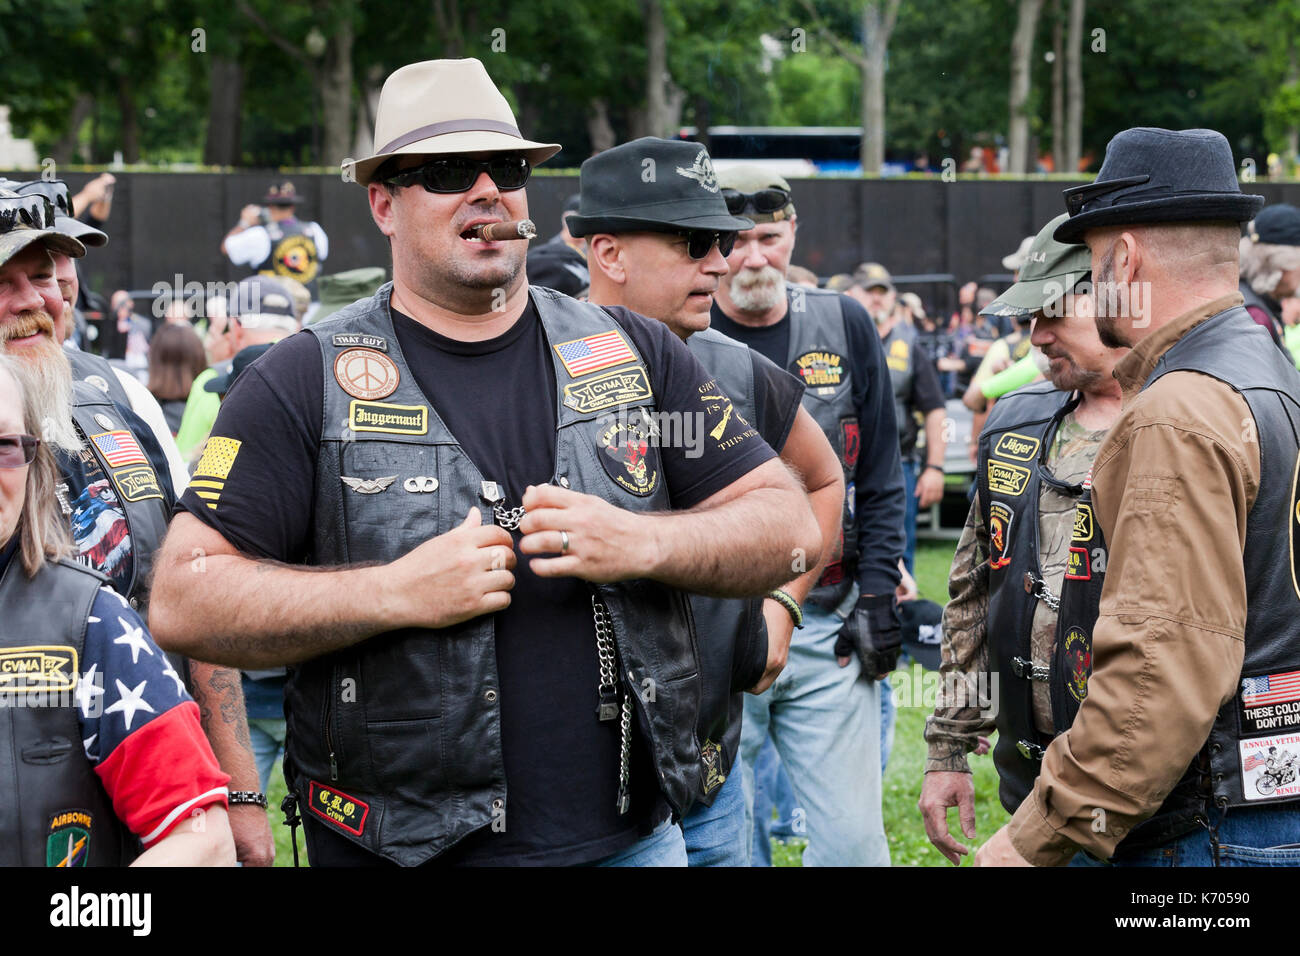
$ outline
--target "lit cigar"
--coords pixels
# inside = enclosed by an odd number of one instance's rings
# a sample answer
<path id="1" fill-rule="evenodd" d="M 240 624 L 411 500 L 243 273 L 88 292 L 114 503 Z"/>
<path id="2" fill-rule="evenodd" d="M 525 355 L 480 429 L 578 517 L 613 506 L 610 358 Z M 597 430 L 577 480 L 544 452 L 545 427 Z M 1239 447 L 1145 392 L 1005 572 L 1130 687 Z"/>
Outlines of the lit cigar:
<path id="1" fill-rule="evenodd" d="M 486 241 L 515 240 L 521 239 L 529 240 L 538 236 L 533 221 L 526 219 L 481 224 L 470 230 L 473 237 Z"/>

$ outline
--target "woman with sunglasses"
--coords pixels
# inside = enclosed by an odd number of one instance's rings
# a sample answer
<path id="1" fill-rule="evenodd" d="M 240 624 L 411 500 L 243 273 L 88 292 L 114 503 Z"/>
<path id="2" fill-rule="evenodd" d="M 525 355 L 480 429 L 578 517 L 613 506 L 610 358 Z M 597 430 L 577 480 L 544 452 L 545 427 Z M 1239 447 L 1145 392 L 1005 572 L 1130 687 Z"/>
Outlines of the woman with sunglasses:
<path id="1" fill-rule="evenodd" d="M 96 574 L 67 559 L 72 550 L 54 491 L 58 473 L 52 449 L 41 440 L 39 408 L 20 382 L 18 362 L 0 354 L 0 693 L 6 704 L 0 710 L 0 827 L 8 838 L 0 842 L 0 865 L 61 866 L 114 865 L 233 865 L 234 845 L 225 811 L 228 776 L 221 771 L 200 727 L 198 710 L 134 611 Z M 36 748 L 53 746 L 79 740 L 84 751 L 52 760 L 27 759 Z"/>

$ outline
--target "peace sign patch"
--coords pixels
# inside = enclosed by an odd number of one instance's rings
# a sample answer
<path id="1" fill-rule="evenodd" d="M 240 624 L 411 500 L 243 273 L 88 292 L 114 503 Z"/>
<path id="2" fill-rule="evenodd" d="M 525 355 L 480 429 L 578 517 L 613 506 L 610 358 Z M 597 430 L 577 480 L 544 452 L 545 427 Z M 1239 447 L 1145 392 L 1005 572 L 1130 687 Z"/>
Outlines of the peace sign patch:
<path id="1" fill-rule="evenodd" d="M 400 381 L 400 375 L 396 365 L 386 354 L 367 348 L 351 348 L 342 352 L 336 357 L 333 368 L 336 381 L 348 394 L 356 398 L 369 401 L 385 398 L 396 390 Z"/>

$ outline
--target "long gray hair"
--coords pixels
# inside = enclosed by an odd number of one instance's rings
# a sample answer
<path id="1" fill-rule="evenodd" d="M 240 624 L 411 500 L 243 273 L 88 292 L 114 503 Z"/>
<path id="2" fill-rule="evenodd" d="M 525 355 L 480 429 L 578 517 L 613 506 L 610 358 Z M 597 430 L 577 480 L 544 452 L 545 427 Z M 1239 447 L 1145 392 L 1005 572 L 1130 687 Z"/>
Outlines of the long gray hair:
<path id="1" fill-rule="evenodd" d="M 1272 296 L 1283 273 L 1300 266 L 1300 246 L 1273 244 L 1254 241 L 1249 235 L 1241 238 L 1239 245 L 1240 258 L 1239 263 L 1240 275 L 1257 294 Z"/>
<path id="2" fill-rule="evenodd" d="M 23 363 L 0 353 L 0 376 L 6 376 L 16 383 L 20 395 L 24 432 L 40 439 L 35 458 L 28 470 L 25 488 L 25 499 L 18 526 L 21 543 L 21 562 L 28 577 L 34 577 L 44 561 L 58 559 L 72 553 L 68 522 L 61 513 L 55 493 L 59 473 L 52 446 L 46 443 L 42 430 L 43 413 L 36 403 L 34 390 L 28 387 Z"/>

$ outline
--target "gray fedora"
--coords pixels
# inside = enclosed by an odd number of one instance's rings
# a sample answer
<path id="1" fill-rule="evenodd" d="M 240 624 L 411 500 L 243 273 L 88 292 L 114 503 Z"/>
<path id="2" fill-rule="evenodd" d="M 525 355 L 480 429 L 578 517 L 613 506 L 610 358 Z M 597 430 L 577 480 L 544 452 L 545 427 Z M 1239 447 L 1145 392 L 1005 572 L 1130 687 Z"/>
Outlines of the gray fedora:
<path id="1" fill-rule="evenodd" d="M 1080 243 L 1087 230 L 1106 226 L 1203 221 L 1249 222 L 1264 204 L 1264 197 L 1241 193 L 1230 145 L 1221 133 L 1209 129 L 1171 130 L 1143 127 L 1124 130 L 1111 139 L 1096 182 L 1064 190 L 1068 219 L 1057 228 L 1053 238 L 1062 243 Z"/>
<path id="2" fill-rule="evenodd" d="M 668 231 L 692 229 L 734 232 L 753 228 L 754 221 L 728 213 L 708 151 L 698 143 L 644 137 L 599 153 L 583 162 L 580 173 L 580 213 L 567 217 L 569 231 L 575 237 L 636 231 Z"/>

